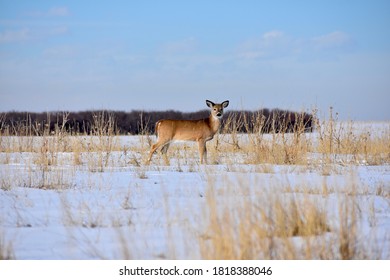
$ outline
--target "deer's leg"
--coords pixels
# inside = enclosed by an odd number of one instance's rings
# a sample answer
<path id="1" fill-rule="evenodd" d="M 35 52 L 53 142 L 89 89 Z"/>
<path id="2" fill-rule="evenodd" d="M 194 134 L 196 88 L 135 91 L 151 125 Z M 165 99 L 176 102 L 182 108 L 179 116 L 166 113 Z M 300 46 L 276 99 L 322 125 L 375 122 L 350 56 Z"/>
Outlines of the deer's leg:
<path id="1" fill-rule="evenodd" d="M 161 152 L 161 153 L 165 155 L 165 153 L 166 155 L 169 148 L 170 144 L 169 142 L 167 143 L 163 146 L 162 145 Z"/>
<path id="2" fill-rule="evenodd" d="M 169 162 L 168 155 L 167 157 L 167 152 L 169 148 L 170 144 L 170 142 L 166 143 L 166 144 L 162 146 L 161 151 L 162 156 L 163 154 L 163 158 L 164 160 L 166 165 L 170 165 Z"/>
<path id="3" fill-rule="evenodd" d="M 164 142 L 162 141 L 157 141 L 156 143 L 152 145 L 149 155 L 147 162 L 148 163 L 150 163 L 152 157 L 156 150 L 162 146 L 163 144 L 164 146 Z"/>
<path id="4" fill-rule="evenodd" d="M 207 153 L 206 142 L 202 140 L 199 140 L 198 143 L 199 150 L 200 162 L 201 164 L 206 163 L 207 165 Z"/>

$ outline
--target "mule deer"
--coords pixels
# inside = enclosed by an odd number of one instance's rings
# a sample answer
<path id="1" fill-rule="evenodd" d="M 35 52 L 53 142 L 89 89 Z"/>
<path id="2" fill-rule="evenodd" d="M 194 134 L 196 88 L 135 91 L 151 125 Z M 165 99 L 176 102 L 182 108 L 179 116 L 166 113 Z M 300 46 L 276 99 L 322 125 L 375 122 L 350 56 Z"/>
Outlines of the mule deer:
<path id="1" fill-rule="evenodd" d="M 170 144 L 173 141 L 194 141 L 198 142 L 200 161 L 202 163 L 207 162 L 207 155 L 206 142 L 212 139 L 220 126 L 220 120 L 223 115 L 223 109 L 229 105 L 229 101 L 225 101 L 220 104 L 216 104 L 211 101 L 207 100 L 206 101 L 207 106 L 211 108 L 211 112 L 208 118 L 197 120 L 161 120 L 157 122 L 155 130 L 158 138 L 156 143 L 152 145 L 147 163 L 150 163 L 152 157 L 155 151 L 160 148 L 162 153 L 166 154 Z"/>

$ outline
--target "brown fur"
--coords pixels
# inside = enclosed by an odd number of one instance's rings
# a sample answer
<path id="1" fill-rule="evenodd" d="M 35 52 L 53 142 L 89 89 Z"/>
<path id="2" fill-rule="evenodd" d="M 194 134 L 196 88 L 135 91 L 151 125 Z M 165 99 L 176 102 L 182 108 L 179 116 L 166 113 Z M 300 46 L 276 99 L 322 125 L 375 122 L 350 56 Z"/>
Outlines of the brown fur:
<path id="1" fill-rule="evenodd" d="M 207 106 L 211 108 L 211 113 L 209 117 L 205 119 L 195 120 L 161 120 L 156 123 L 156 133 L 158 137 L 157 142 L 152 146 L 149 154 L 148 163 L 150 163 L 152 156 L 157 149 L 161 148 L 161 152 L 165 154 L 167 151 L 171 142 L 176 140 L 183 141 L 194 141 L 198 142 L 200 158 L 200 162 L 204 163 L 204 158 L 207 163 L 207 155 L 206 142 L 212 139 L 220 126 L 220 120 L 223 115 L 223 109 L 227 107 L 230 101 L 225 101 L 220 104 L 216 104 L 206 99 Z"/>

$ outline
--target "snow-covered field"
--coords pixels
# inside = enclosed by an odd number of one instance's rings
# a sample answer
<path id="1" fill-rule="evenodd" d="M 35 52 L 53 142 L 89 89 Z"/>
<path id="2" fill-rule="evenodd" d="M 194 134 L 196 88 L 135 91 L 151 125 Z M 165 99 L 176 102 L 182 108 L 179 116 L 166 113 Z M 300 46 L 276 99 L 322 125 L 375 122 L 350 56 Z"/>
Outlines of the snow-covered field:
<path id="1" fill-rule="evenodd" d="M 304 164 L 248 163 L 245 159 L 251 156 L 241 150 L 211 151 L 215 139 L 208 143 L 210 165 L 199 165 L 196 144 L 174 144 L 168 153 L 170 160 L 169 166 L 157 153 L 149 166 L 143 164 L 148 152 L 147 138 L 139 136 L 114 136 L 107 145 L 117 148 L 107 151 L 87 147 L 94 144 L 80 144 L 86 137 L 67 137 L 55 143 L 67 146 L 59 152 L 50 152 L 42 142 L 50 139 L 3 136 L 1 140 L 2 150 L 0 154 L 0 258 L 34 259 L 187 259 L 228 258 L 314 258 L 347 258 L 390 259 L 390 161 L 372 165 L 364 161 L 352 161 L 334 160 L 325 164 L 318 153 L 306 153 L 310 160 Z M 301 229 L 307 226 L 298 223 L 292 231 L 288 227 L 291 219 L 301 219 L 310 227 L 317 222 L 309 219 L 322 220 L 320 228 L 307 234 Z M 32 147 L 21 151 L 6 150 L 13 141 Z M 389 123 L 382 123 L 377 131 L 388 134 Z M 314 143 L 318 132 L 307 136 Z M 239 143 L 248 142 L 243 135 Z M 219 134 L 221 141 L 228 138 Z"/>

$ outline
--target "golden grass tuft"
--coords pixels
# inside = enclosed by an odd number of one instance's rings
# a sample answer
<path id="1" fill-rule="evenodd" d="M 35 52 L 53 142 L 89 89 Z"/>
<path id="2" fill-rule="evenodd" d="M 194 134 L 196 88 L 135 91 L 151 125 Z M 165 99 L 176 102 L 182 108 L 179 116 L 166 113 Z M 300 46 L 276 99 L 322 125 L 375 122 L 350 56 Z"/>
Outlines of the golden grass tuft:
<path id="1" fill-rule="evenodd" d="M 250 190 L 247 182 L 241 181 L 239 188 L 245 189 L 249 196 L 233 200 L 237 202 L 233 205 L 226 189 L 237 187 L 237 182 L 225 182 L 225 196 L 217 191 L 213 181 L 208 187 L 206 206 L 204 212 L 204 220 L 208 220 L 207 226 L 204 233 L 199 236 L 199 246 L 202 259 L 322 259 L 372 259 L 381 258 L 383 252 L 376 244 L 375 237 L 371 237 L 367 240 L 363 238 L 363 231 L 359 223 L 361 219 L 357 199 L 359 194 L 352 183 L 348 185 L 347 193 L 340 193 L 337 204 L 339 209 L 337 216 L 328 209 L 329 196 L 305 193 L 306 189 L 286 194 L 277 187 L 257 193 Z"/>
<path id="2" fill-rule="evenodd" d="M 306 195 L 302 199 L 266 191 L 259 196 L 253 193 L 233 206 L 229 201 L 223 201 L 227 196 L 218 196 L 213 186 L 209 186 L 207 194 L 207 205 L 205 216 L 210 218 L 206 233 L 201 236 L 199 240 L 202 259 L 256 259 L 303 258 L 293 240 L 295 238 L 312 238 L 330 232 L 325 206 L 311 200 Z M 218 207 L 218 205 L 226 205 L 222 212 Z M 246 184 L 242 182 L 241 188 L 247 188 Z M 253 197 L 260 199 L 254 202 Z"/>

